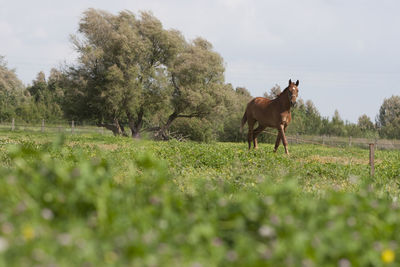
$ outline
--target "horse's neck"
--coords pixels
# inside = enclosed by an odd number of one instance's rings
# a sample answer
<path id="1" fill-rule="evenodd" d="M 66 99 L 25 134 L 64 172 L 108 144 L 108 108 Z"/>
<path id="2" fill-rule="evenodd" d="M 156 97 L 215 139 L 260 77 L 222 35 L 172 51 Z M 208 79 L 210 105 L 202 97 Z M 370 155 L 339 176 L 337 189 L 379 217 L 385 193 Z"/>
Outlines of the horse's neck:
<path id="1" fill-rule="evenodd" d="M 281 109 L 281 111 L 290 111 L 290 104 L 288 94 L 288 90 L 285 89 L 276 99 L 279 103 L 279 105 Z"/>

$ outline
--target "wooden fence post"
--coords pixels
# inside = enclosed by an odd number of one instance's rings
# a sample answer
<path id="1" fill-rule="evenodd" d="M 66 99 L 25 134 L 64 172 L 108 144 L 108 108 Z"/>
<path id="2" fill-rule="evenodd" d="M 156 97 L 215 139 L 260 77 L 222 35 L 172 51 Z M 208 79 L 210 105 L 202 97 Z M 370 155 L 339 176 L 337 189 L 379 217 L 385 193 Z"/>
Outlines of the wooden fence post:
<path id="1" fill-rule="evenodd" d="M 322 138 L 322 144 L 325 145 L 325 135 L 323 135 Z"/>
<path id="2" fill-rule="evenodd" d="M 373 176 L 374 176 L 374 145 L 375 144 L 371 143 L 369 145 L 369 157 L 370 171 L 370 175 Z"/>
<path id="3" fill-rule="evenodd" d="M 11 130 L 14 131 L 15 129 L 15 120 L 16 119 L 12 118 L 12 123 Z"/>
<path id="4" fill-rule="evenodd" d="M 71 127 L 71 133 L 74 134 L 74 130 L 75 126 L 74 124 L 74 120 L 72 120 Z"/>
<path id="5" fill-rule="evenodd" d="M 45 121 L 46 120 L 42 119 L 41 130 L 42 134 L 44 131 Z"/>
<path id="6" fill-rule="evenodd" d="M 350 136 L 349 139 L 349 147 L 353 146 L 352 145 L 352 136 Z"/>
<path id="7" fill-rule="evenodd" d="M 296 133 L 296 144 L 300 143 L 299 142 L 299 138 L 298 135 L 300 134 Z"/>

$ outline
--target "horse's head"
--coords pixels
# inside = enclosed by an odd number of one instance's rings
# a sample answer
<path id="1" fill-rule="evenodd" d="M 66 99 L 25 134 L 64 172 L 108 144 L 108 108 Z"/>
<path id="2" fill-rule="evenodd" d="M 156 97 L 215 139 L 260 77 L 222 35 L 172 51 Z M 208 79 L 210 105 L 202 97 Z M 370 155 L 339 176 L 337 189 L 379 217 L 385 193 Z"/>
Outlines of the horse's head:
<path id="1" fill-rule="evenodd" d="M 296 81 L 296 83 L 293 83 L 290 78 L 289 82 L 288 91 L 288 95 L 290 103 L 291 106 L 294 107 L 296 103 L 298 95 L 298 90 L 299 80 Z"/>

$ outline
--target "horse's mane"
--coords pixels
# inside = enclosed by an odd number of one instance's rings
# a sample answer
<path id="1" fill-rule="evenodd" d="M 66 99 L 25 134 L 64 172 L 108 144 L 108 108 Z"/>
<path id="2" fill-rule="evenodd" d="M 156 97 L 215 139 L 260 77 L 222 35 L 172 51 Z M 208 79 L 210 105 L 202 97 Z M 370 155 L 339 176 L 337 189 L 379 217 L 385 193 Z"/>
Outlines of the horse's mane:
<path id="1" fill-rule="evenodd" d="M 287 87 L 278 95 L 277 95 L 276 99 L 277 98 L 282 95 L 284 94 L 282 93 L 285 93 L 289 88 L 289 86 Z"/>

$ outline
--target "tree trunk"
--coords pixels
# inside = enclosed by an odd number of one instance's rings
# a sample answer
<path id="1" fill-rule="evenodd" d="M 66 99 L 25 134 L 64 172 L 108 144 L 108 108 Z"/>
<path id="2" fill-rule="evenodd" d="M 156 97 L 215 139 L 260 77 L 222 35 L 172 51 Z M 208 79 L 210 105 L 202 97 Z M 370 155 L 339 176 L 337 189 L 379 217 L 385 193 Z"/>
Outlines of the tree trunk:
<path id="1" fill-rule="evenodd" d="M 100 127 L 105 127 L 107 129 L 112 131 L 114 135 L 115 136 L 124 134 L 124 132 L 123 128 L 119 123 L 118 119 L 114 119 L 114 123 L 110 124 L 111 123 L 98 123 L 97 125 Z"/>
<path id="2" fill-rule="evenodd" d="M 173 121 L 177 118 L 178 118 L 178 114 L 177 111 L 174 111 L 168 118 L 167 122 L 166 123 L 163 127 L 161 127 L 160 131 L 160 135 L 163 140 L 169 140 L 169 136 L 168 136 L 167 132 L 169 129 Z"/>
<path id="3" fill-rule="evenodd" d="M 143 125 L 143 119 L 144 111 L 142 107 L 139 111 L 137 119 L 135 120 L 131 113 L 127 113 L 128 118 L 129 122 L 129 126 L 131 130 L 132 136 L 132 138 L 139 139 L 140 137 L 140 131 Z"/>

